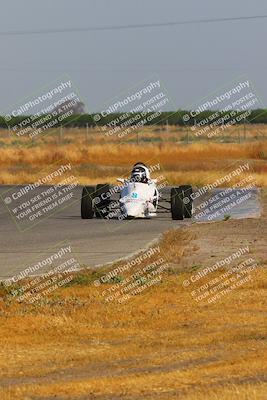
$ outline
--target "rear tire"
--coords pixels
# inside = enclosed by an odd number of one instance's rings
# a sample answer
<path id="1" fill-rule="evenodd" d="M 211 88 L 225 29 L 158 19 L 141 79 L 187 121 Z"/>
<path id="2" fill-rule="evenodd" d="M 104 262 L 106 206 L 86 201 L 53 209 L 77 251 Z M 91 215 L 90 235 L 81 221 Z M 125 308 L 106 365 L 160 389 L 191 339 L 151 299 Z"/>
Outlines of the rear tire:
<path id="1" fill-rule="evenodd" d="M 171 191 L 171 209 L 172 219 L 175 220 L 183 220 L 184 216 L 184 209 L 183 194 L 183 190 L 179 187 L 175 188 L 172 188 Z"/>
<path id="2" fill-rule="evenodd" d="M 102 199 L 102 195 L 107 193 L 108 191 L 109 193 L 110 188 L 109 184 L 98 184 L 96 187 L 95 199 L 96 198 L 100 199 L 99 200 L 95 206 L 95 213 L 97 218 L 105 218 L 109 213 L 110 197 Z M 108 196 L 103 196 L 106 197 Z"/>
<path id="3" fill-rule="evenodd" d="M 84 219 L 92 219 L 94 215 L 93 202 L 95 187 L 90 187 L 88 186 L 83 188 L 81 202 L 81 218 Z"/>
<path id="4" fill-rule="evenodd" d="M 192 218 L 192 210 L 193 202 L 191 196 L 193 192 L 192 186 L 188 185 L 183 185 L 179 187 L 183 190 L 184 197 L 183 195 L 184 207 L 184 217 L 187 218 Z"/>

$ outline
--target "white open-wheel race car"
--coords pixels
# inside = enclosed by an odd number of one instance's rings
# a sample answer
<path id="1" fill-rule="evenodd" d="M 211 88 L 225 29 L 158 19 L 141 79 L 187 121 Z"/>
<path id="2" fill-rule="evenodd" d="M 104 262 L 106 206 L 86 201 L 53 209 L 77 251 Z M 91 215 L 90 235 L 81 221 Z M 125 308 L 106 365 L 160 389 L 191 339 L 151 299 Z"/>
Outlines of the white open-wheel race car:
<path id="1" fill-rule="evenodd" d="M 192 217 L 192 200 L 191 196 L 193 191 L 191 185 L 184 185 L 177 187 L 172 187 L 168 195 L 160 193 L 157 187 L 157 179 L 151 179 L 149 169 L 145 164 L 138 162 L 133 167 L 130 177 L 126 179 L 122 178 L 116 179 L 121 184 L 117 186 L 111 186 L 108 184 L 99 184 L 95 186 L 87 186 L 83 188 L 81 202 L 81 219 L 91 219 L 95 216 L 96 218 L 113 219 L 118 219 L 120 220 L 138 218 L 148 218 L 153 217 L 160 213 L 167 213 L 171 212 L 172 219 L 177 220 L 181 220 Z"/>

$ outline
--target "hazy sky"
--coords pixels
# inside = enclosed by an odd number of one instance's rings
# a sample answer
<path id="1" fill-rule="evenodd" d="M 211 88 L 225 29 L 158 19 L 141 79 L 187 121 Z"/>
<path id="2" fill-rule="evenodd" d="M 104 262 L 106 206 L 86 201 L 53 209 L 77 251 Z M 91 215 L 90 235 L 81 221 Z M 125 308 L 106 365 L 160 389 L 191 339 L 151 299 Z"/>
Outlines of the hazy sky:
<path id="1" fill-rule="evenodd" d="M 177 108 L 186 108 L 193 102 L 203 97 L 243 75 L 253 82 L 263 103 L 267 108 L 267 53 L 266 49 L 267 19 L 258 20 L 177 26 L 127 30 L 19 36 L 0 36 L 0 50 L 1 54 L 0 73 L 1 90 L 0 103 L 0 110 L 5 110 L 18 101 L 56 80 L 63 74 L 67 73 L 76 85 L 89 110 L 96 111 L 106 101 L 151 76 L 157 74 L 166 87 Z M 1 31 L 64 28 L 161 22 L 208 18 L 260 15 L 267 14 L 267 2 L 263 0 L 246 1 L 242 0 L 226 0 L 222 1 L 206 0 L 199 1 L 155 0 L 55 0 L 10 0 L 1 4 Z"/>

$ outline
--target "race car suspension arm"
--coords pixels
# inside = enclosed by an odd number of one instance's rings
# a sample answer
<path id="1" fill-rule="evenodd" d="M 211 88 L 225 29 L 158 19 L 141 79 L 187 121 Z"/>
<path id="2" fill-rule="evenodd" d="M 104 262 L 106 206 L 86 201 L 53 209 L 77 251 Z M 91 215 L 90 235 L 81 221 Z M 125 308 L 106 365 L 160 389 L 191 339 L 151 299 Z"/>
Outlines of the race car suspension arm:
<path id="1" fill-rule="evenodd" d="M 159 208 L 164 209 L 169 211 L 170 209 L 170 208 L 163 206 L 159 204 L 158 207 Z"/>

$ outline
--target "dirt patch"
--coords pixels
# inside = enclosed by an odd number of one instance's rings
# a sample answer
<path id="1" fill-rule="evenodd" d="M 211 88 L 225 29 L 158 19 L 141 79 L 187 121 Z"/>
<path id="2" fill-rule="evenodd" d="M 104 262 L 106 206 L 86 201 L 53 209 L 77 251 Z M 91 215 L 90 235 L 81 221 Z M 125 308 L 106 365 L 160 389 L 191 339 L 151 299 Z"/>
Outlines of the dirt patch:
<path id="1" fill-rule="evenodd" d="M 240 220 L 230 220 L 219 222 L 201 223 L 197 223 L 190 227 L 190 231 L 195 235 L 195 239 L 191 240 L 192 251 L 183 258 L 183 263 L 179 266 L 186 268 L 190 268 L 194 266 L 201 267 L 210 266 L 230 255 L 240 248 L 249 247 L 249 254 L 261 264 L 267 264 L 267 248 L 266 244 L 267 236 L 267 198 L 266 191 L 263 191 L 261 200 L 262 206 L 262 214 L 260 218 L 251 218 Z M 240 261 L 243 261 L 241 256 Z"/>

